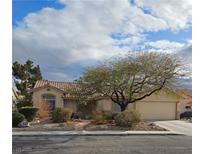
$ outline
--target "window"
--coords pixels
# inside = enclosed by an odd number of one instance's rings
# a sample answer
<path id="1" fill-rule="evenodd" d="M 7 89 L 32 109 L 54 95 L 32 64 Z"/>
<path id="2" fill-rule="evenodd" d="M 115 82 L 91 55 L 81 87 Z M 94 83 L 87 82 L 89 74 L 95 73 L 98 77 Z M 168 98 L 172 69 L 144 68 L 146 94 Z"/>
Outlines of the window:
<path id="1" fill-rule="evenodd" d="M 42 95 L 43 102 L 47 102 L 51 110 L 52 108 L 52 111 L 55 107 L 55 96 L 50 94 L 44 94 L 46 95 Z"/>

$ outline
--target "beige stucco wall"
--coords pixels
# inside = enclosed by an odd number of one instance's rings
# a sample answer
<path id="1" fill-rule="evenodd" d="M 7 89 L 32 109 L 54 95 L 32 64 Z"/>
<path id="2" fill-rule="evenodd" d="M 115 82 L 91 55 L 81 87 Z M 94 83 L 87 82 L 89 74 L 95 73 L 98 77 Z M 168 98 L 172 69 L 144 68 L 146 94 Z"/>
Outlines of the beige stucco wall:
<path id="1" fill-rule="evenodd" d="M 98 100 L 96 104 L 97 106 L 96 105 L 96 110 L 110 111 L 112 110 L 112 104 L 113 104 L 111 100 L 109 99 L 104 99 L 102 100 Z"/>
<path id="2" fill-rule="evenodd" d="M 77 103 L 75 101 L 71 100 L 67 100 L 68 102 L 67 106 L 63 106 L 66 108 L 72 109 L 73 112 L 76 112 L 77 110 Z"/>
<path id="3" fill-rule="evenodd" d="M 145 120 L 162 120 L 175 119 L 176 117 L 176 102 L 178 102 L 178 98 L 172 95 L 168 95 L 168 94 L 164 92 L 161 92 L 157 94 L 154 94 L 142 100 L 135 103 L 131 104 L 128 105 L 128 109 L 133 109 L 138 110 L 141 115 L 141 118 Z M 34 91 L 33 96 L 33 102 L 34 104 L 42 100 L 42 95 L 47 94 L 51 94 L 55 96 L 56 98 L 56 102 L 55 107 L 64 107 L 62 96 L 62 92 L 54 88 L 48 88 L 50 89 L 48 92 L 47 88 L 43 88 L 45 89 L 40 89 L 36 91 Z M 109 99 L 104 99 L 102 100 L 98 100 L 96 104 L 96 110 L 110 111 L 115 112 L 120 112 L 120 109 L 117 104 L 115 104 Z M 70 100 L 69 102 L 72 103 L 68 106 L 75 112 L 77 109 L 75 102 Z"/>
<path id="4" fill-rule="evenodd" d="M 141 114 L 141 118 L 144 120 L 171 120 L 176 119 L 176 113 L 177 115 L 176 106 L 177 101 L 178 103 L 178 99 L 177 97 L 170 94 L 168 94 L 162 91 L 162 92 L 155 94 L 152 95 L 140 101 L 130 104 L 129 104 L 127 109 L 132 109 L 136 110 Z M 105 99 L 103 100 L 99 100 L 97 103 L 97 109 L 100 110 L 107 111 L 111 111 L 120 112 L 120 108 L 109 99 Z"/>
<path id="5" fill-rule="evenodd" d="M 63 105 L 62 92 L 60 92 L 60 91 L 53 88 L 49 88 L 49 91 L 48 88 L 42 88 L 44 89 L 40 89 L 33 92 L 33 94 L 32 98 L 34 106 L 37 104 L 35 103 L 38 103 L 42 101 L 42 95 L 46 94 L 50 94 L 55 96 L 55 100 L 56 104 L 55 102 L 55 107 L 63 107 Z"/>
<path id="6" fill-rule="evenodd" d="M 64 107 L 64 105 L 62 97 L 62 92 L 54 88 L 42 88 L 42 89 L 37 90 L 33 92 L 33 94 L 32 98 L 34 106 L 38 107 L 36 106 L 39 106 L 36 104 L 42 102 L 42 95 L 49 94 L 54 95 L 55 97 L 55 107 Z M 67 107 L 71 109 L 72 109 L 73 113 L 74 112 L 77 110 L 77 106 L 75 101 L 71 100 L 68 100 L 68 102 L 69 102 Z M 50 90 L 48 91 L 47 89 L 48 89 Z"/>
<path id="7" fill-rule="evenodd" d="M 138 110 L 141 115 L 141 118 L 145 120 L 172 120 L 177 118 L 177 103 L 179 100 L 180 99 L 176 96 L 172 94 L 167 93 L 163 91 L 160 92 L 152 95 L 136 103 L 135 104 L 135 109 Z"/>
<path id="8" fill-rule="evenodd" d="M 171 102 L 175 102 L 179 101 L 179 97 L 178 99 L 176 95 L 167 93 L 163 91 L 161 91 L 155 94 L 152 94 L 151 96 L 144 98 L 146 99 L 140 100 L 144 102 L 145 101 L 158 101 Z"/>
<path id="9" fill-rule="evenodd" d="M 141 102 L 143 101 L 134 104 L 130 104 L 128 107 L 128 109 L 133 109 L 137 110 L 140 114 L 141 115 L 141 119 L 146 120 L 171 120 L 176 119 L 176 102 Z"/>
<path id="10" fill-rule="evenodd" d="M 138 111 L 140 113 L 142 121 L 143 120 L 172 120 L 176 119 L 176 103 L 175 101 L 169 102 L 165 101 L 167 102 L 160 101 L 162 102 L 152 101 L 147 101 L 145 102 L 142 101 L 138 102 L 131 104 L 128 105 L 127 109 L 134 110 Z M 110 111 L 116 112 L 120 112 L 120 107 L 118 111 L 117 110 L 113 110 L 114 102 L 113 104 L 111 100 L 102 100 L 97 102 L 97 110 Z"/>

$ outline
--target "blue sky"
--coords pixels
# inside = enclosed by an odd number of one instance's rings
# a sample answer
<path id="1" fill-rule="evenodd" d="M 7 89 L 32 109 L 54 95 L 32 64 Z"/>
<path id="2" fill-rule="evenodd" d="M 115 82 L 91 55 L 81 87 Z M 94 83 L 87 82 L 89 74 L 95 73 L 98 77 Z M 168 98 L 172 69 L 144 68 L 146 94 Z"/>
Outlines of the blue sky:
<path id="1" fill-rule="evenodd" d="M 13 26 L 17 26 L 15 25 L 20 21 L 26 16 L 28 15 L 28 13 L 36 12 L 46 7 L 49 7 L 57 9 L 61 9 L 65 6 L 64 5 L 55 0 L 11 0 L 13 1 L 12 4 L 13 9 L 12 12 L 12 22 Z"/>
<path id="2" fill-rule="evenodd" d="M 167 39 L 171 41 L 182 42 L 186 42 L 187 40 L 191 40 L 192 38 L 192 27 L 187 28 L 189 29 L 182 30 L 178 32 L 173 32 L 169 30 L 162 31 L 156 32 L 148 32 L 147 35 L 147 39 L 151 41 L 163 40 Z"/>
<path id="3" fill-rule="evenodd" d="M 13 27 L 13 60 L 17 60 L 23 62 L 28 58 L 33 60 L 36 64 L 40 64 L 44 78 L 52 80 L 71 81 L 78 78 L 82 73 L 85 67 L 92 66 L 104 59 L 123 54 L 131 50 L 150 50 L 166 52 L 169 51 L 176 53 L 184 57 L 186 62 L 191 66 L 192 32 L 192 25 L 191 4 L 189 0 L 172 0 L 172 3 L 168 0 L 152 0 L 148 1 L 140 0 L 109 0 L 95 1 L 91 0 L 85 1 L 59 0 L 13 0 L 13 17 L 12 21 Z"/>

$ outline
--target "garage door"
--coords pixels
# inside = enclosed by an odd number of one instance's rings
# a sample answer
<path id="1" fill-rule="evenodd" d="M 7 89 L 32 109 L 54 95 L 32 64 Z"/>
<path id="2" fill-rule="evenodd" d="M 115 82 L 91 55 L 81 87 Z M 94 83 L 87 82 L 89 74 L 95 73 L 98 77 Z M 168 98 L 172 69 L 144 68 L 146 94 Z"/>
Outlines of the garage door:
<path id="1" fill-rule="evenodd" d="M 139 112 L 141 114 L 141 118 L 145 120 L 171 120 L 176 119 L 176 102 L 144 102 L 139 102 L 137 103 L 136 104 L 136 108 Z"/>

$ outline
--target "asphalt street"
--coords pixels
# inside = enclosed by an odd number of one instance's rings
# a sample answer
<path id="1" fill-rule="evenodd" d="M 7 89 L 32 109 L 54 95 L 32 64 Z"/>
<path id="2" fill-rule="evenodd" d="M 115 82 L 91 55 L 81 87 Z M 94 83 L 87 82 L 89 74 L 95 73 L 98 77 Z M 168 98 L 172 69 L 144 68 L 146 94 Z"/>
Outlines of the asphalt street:
<path id="1" fill-rule="evenodd" d="M 192 154 L 192 139 L 190 136 L 174 135 L 137 135 L 133 136 L 13 136 L 13 154 Z"/>

